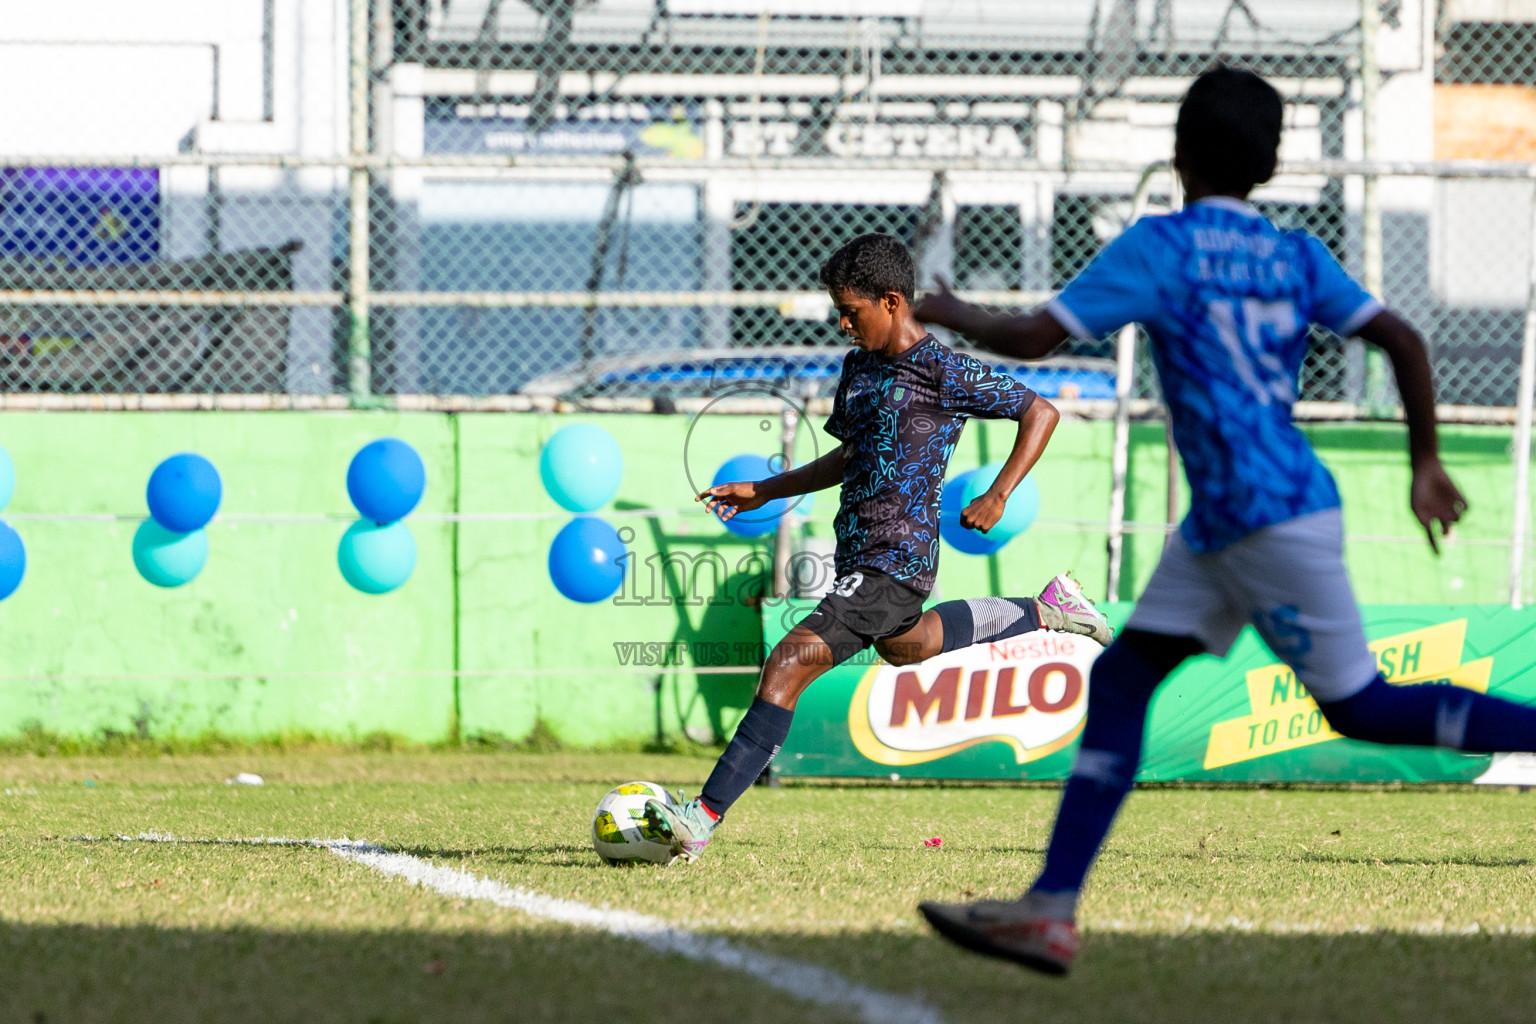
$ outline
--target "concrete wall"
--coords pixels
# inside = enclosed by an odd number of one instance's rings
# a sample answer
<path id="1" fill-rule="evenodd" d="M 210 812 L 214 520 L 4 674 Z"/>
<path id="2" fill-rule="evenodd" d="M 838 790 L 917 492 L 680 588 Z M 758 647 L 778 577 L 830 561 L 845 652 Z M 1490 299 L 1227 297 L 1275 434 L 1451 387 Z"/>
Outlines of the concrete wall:
<path id="1" fill-rule="evenodd" d="M 443 741 L 455 733 L 523 738 L 540 718 L 568 742 L 585 744 L 688 733 L 702 739 L 731 729 L 750 700 L 754 677 L 621 668 L 615 644 L 708 642 L 699 655 L 748 666 L 761 631 L 758 609 L 747 602 L 768 562 L 768 543 L 731 537 L 692 504 L 690 479 L 707 478 L 729 455 L 766 449 L 760 417 L 711 417 L 693 427 L 684 416 L 591 417 L 620 440 L 628 466 L 609 521 L 633 527 L 636 574 L 622 604 L 577 605 L 555 592 L 545 569 L 549 542 L 569 517 L 546 496 L 537 476 L 538 451 L 548 436 L 577 417 L 484 414 L 64 413 L 0 413 L 0 441 L 18 465 L 17 495 L 3 514 L 29 546 L 27 579 L 0 610 L 0 737 L 35 726 L 64 734 L 196 735 L 210 729 L 247 738 L 295 730 L 358 737 L 380 730 L 423 741 Z M 1407 473 L 1401 427 L 1332 425 L 1310 431 L 1346 491 L 1346 523 L 1355 539 L 1347 551 L 1359 598 L 1364 602 L 1495 603 L 1504 597 L 1507 549 L 1486 543 L 1509 536 L 1509 431 L 1458 427 L 1444 431 L 1445 454 L 1474 508 L 1456 543 L 1436 562 L 1407 510 Z M 1063 423 L 1037 475 L 1043 495 L 1041 520 L 993 560 L 944 552 L 938 595 L 1028 594 L 1055 572 L 1074 568 L 1092 593 L 1102 593 L 1110 447 L 1108 423 Z M 419 449 L 428 468 L 428 494 L 410 520 L 421 552 L 415 576 L 394 594 L 374 598 L 349 589 L 335 569 L 335 546 L 352 513 L 343 482 L 348 459 L 363 442 L 386 434 L 405 438 Z M 177 590 L 158 590 L 137 577 L 129 551 L 149 472 L 161 458 L 180 450 L 198 450 L 220 466 L 225 502 L 210 530 L 212 555 L 200 578 Z M 1130 517 L 1161 523 L 1165 502 L 1161 425 L 1134 431 Z M 1012 439 L 1008 425 L 970 425 L 951 471 L 1002 457 Z M 1156 533 L 1129 537 L 1126 598 L 1143 586 L 1162 544 Z M 719 586 L 706 566 L 692 587 L 652 556 L 717 553 L 729 570 Z M 825 538 L 836 503 L 822 494 L 806 531 Z M 637 507 L 671 510 L 654 518 L 622 514 Z M 676 602 L 680 590 L 700 595 L 697 605 Z"/>
<path id="2" fill-rule="evenodd" d="M 0 439 L 17 464 L 18 492 L 5 513 L 28 547 L 29 565 L 22 587 L 0 606 L 0 629 L 6 637 L 0 671 L 0 734 L 13 733 L 31 723 L 62 733 L 89 734 L 101 730 L 191 735 L 210 729 L 246 736 L 302 729 L 344 735 L 386 730 L 426 741 L 446 735 L 452 724 L 452 533 L 446 524 L 414 525 L 420 556 L 415 576 L 396 597 L 372 600 L 348 587 L 335 569 L 335 546 L 346 523 L 314 520 L 318 513 L 354 517 L 345 490 L 345 469 L 352 452 L 375 436 L 395 434 L 413 443 L 427 463 L 431 484 L 419 513 L 446 512 L 451 503 L 452 422 L 442 417 L 72 414 L 39 413 L 0 417 Z M 157 461 L 182 449 L 200 451 L 220 468 L 226 491 L 219 518 L 210 526 L 211 556 L 200 577 L 182 589 L 158 590 L 138 577 L 129 550 L 136 523 L 27 519 L 32 515 L 96 514 L 147 515 L 143 488 Z"/>

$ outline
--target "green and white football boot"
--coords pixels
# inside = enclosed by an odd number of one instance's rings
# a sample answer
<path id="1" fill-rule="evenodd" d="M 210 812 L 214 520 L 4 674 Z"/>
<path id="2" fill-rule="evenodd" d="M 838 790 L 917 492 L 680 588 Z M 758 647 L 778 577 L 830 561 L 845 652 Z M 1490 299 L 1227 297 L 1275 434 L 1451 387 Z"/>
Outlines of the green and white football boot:
<path id="1" fill-rule="evenodd" d="M 679 790 L 677 801 L 664 801 L 653 798 L 645 802 L 645 821 L 665 841 L 671 841 L 675 852 L 689 863 L 697 860 L 707 845 L 720 819 L 711 815 L 697 799 L 684 801 L 684 794 Z"/>

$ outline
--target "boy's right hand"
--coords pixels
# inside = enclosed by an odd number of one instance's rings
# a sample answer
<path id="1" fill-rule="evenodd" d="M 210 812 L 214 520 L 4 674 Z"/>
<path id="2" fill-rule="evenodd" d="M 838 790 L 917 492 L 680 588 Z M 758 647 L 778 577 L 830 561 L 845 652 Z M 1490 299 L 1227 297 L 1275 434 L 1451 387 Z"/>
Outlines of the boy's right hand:
<path id="1" fill-rule="evenodd" d="M 728 520 L 738 513 L 755 509 L 762 506 L 769 499 L 758 493 L 757 482 L 743 481 L 716 485 L 702 492 L 696 497 L 696 501 L 703 501 L 709 511 L 715 514 L 722 522 Z"/>
<path id="2" fill-rule="evenodd" d="M 961 511 L 960 522 L 964 528 L 978 531 L 985 534 L 1000 521 L 1006 506 L 1006 498 L 990 489 L 975 499 Z"/>
<path id="3" fill-rule="evenodd" d="M 1458 521 L 1468 508 L 1467 502 L 1437 458 L 1428 458 L 1414 467 L 1411 488 L 1411 507 L 1424 529 L 1433 550 L 1438 554 L 1439 549 L 1433 526 L 1436 521 L 1440 522 L 1442 536 L 1448 536 L 1454 523 Z"/>

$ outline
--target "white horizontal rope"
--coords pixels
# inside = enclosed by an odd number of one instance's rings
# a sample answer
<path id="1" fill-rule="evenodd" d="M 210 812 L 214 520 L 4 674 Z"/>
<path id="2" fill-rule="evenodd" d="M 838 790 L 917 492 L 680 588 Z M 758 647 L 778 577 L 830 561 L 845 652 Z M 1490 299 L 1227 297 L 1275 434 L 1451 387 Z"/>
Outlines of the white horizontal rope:
<path id="1" fill-rule="evenodd" d="M 35 392 L 31 393 L 0 393 L 0 409 L 24 411 L 345 411 L 353 407 L 351 397 L 346 394 L 292 393 L 154 393 L 112 392 L 78 393 Z M 419 411 L 507 411 L 553 410 L 557 404 L 555 400 L 537 396 L 497 396 L 487 400 L 450 397 L 431 400 L 432 408 L 424 408 Z M 421 396 L 392 396 L 389 405 L 399 411 L 418 411 L 411 403 Z"/>
<path id="2" fill-rule="evenodd" d="M 826 302 L 829 314 L 832 306 L 826 292 L 793 290 L 734 291 L 724 290 L 696 291 L 511 291 L 485 292 L 451 291 L 371 291 L 368 298 L 371 305 L 395 307 L 426 306 L 647 308 L 651 307 L 776 308 L 804 302 Z M 998 290 L 956 292 L 962 300 L 985 305 L 1035 305 L 1049 300 L 1053 293 L 1046 291 Z"/>
<path id="3" fill-rule="evenodd" d="M 188 672 L 166 671 L 147 673 L 47 673 L 0 675 L 0 682 L 31 682 L 64 680 L 93 682 L 175 680 L 197 681 L 243 679 L 363 679 L 548 677 L 603 677 L 617 675 L 634 675 L 648 677 L 682 675 L 758 675 L 762 669 L 754 665 L 709 666 L 671 664 L 650 666 L 631 666 L 617 665 L 611 668 L 574 669 L 570 668 L 469 670 L 460 669 L 390 670 L 349 669 L 345 670 Z M 687 641 L 654 641 L 671 650 L 676 642 L 686 645 Z"/>
<path id="4" fill-rule="evenodd" d="M 155 393 L 109 392 L 74 394 L 42 392 L 0 394 L 0 410 L 51 411 L 270 411 L 313 410 L 342 411 L 354 407 L 346 394 L 230 393 Z M 459 395 L 400 394 L 372 396 L 369 407 L 404 412 L 473 413 L 547 412 L 652 414 L 658 411 L 657 399 L 637 397 L 598 397 L 571 399 L 539 394 Z M 703 396 L 670 400 L 669 411 L 686 414 L 777 415 L 785 410 L 784 398 Z M 1297 422 L 1402 422 L 1402 410 L 1394 408 L 1384 418 L 1379 411 L 1356 403 L 1302 401 L 1292 409 Z M 1437 405 L 1437 421 L 1443 424 L 1476 425 L 1514 425 L 1517 413 L 1514 407 L 1454 405 Z M 1111 419 L 1115 413 L 1115 400 L 1052 398 L 1051 402 L 1064 416 L 1092 420 Z M 1163 404 L 1145 398 L 1131 401 L 1131 419 L 1160 422 L 1165 414 Z M 824 416 L 831 412 L 831 398 L 812 398 L 804 404 L 809 415 Z"/>
<path id="5" fill-rule="evenodd" d="M 106 289 L 0 289 L 0 304 L 31 306 L 130 307 L 162 306 L 173 307 L 294 307 L 339 306 L 346 302 L 345 293 L 338 291 L 302 292 L 298 291 L 205 290 Z"/>
<path id="6" fill-rule="evenodd" d="M 31 167 L 243 167 L 285 169 L 387 170 L 480 169 L 618 170 L 626 164 L 623 155 L 539 154 L 312 155 L 259 153 L 59 154 L 38 153 L 0 156 L 0 166 Z M 634 164 L 640 168 L 693 171 L 702 175 L 715 171 L 817 170 L 880 171 L 989 171 L 1031 175 L 1114 174 L 1138 176 L 1148 167 L 1145 161 L 1074 161 L 1067 164 L 1003 157 L 891 157 L 781 156 L 723 157 L 711 160 L 636 154 Z M 1536 179 L 1536 163 L 1471 160 L 1435 161 L 1320 159 L 1285 161 L 1275 176 L 1394 176 L 1448 178 Z"/>
<path id="7" fill-rule="evenodd" d="M 577 514 L 561 510 L 540 512 L 412 513 L 404 522 L 411 524 L 427 524 L 568 521 Z M 221 513 L 208 524 L 236 528 L 242 525 L 279 525 L 350 524 L 360 519 L 351 513 Z M 0 519 L 10 522 L 56 522 L 118 524 L 138 524 L 150 517 L 141 513 L 6 513 Z M 684 518 L 713 521 L 713 515 L 700 507 L 601 510 L 585 514 L 605 519 L 632 519 L 659 520 Z M 1030 527 L 1063 532 L 1106 532 L 1109 521 L 1085 518 L 1038 517 Z M 1426 541 L 1422 535 L 1345 534 L 1345 542 L 1417 545 Z M 1147 521 L 1127 521 L 1123 527 L 1126 533 L 1165 535 L 1177 530 L 1177 524 Z M 1450 546 L 1508 548 L 1512 542 L 1506 538 L 1452 538 L 1441 542 Z M 802 523 L 831 524 L 835 518 L 831 513 L 795 517 Z M 690 535 L 671 539 L 687 541 L 709 539 Z"/>
<path id="8" fill-rule="evenodd" d="M 778 308 L 806 302 L 826 302 L 828 314 L 832 308 L 825 292 L 793 290 L 735 291 L 590 291 L 566 290 L 558 291 L 369 291 L 367 304 L 377 307 L 563 308 Z M 31 306 L 119 307 L 339 307 L 348 303 L 346 294 L 339 291 L 297 291 L 109 289 L 0 289 L 0 304 Z M 993 306 L 1032 306 L 1047 301 L 1053 293 L 1045 291 L 983 290 L 956 292 L 964 301 Z"/>

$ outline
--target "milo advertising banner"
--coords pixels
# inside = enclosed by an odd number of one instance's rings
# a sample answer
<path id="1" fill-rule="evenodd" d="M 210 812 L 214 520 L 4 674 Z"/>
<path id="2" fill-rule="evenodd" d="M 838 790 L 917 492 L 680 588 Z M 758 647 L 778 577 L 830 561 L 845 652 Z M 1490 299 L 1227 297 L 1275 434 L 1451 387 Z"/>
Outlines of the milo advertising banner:
<path id="1" fill-rule="evenodd" d="M 1091 666 L 1102 648 L 1083 637 L 1041 632 L 954 652 L 914 666 L 888 666 L 871 652 L 826 673 L 801 697 L 789 738 L 774 765 L 780 775 L 904 777 L 947 779 L 1065 779 L 1084 723 Z M 1536 785 L 1536 759 L 1374 745 L 1345 739 L 1329 727 L 1315 701 L 1249 628 L 1226 659 L 1193 658 L 1165 682 L 1152 704 L 1141 781 L 1338 782 L 1494 781 Z M 1368 638 L 1382 673 L 1392 684 L 1448 683 L 1536 704 L 1536 609 L 1478 606 L 1377 606 L 1364 608 Z M 764 641 L 772 645 L 815 604 L 807 600 L 764 604 Z M 1118 628 L 1132 606 L 1114 604 L 1106 609 Z"/>

